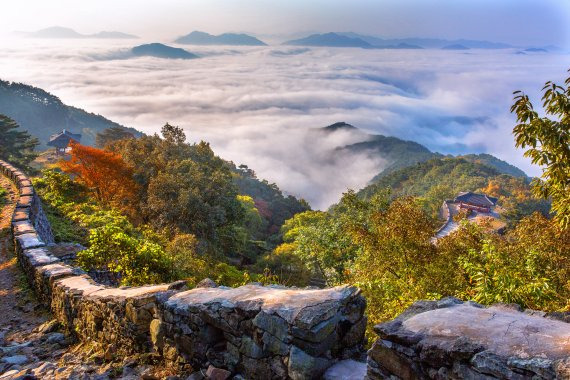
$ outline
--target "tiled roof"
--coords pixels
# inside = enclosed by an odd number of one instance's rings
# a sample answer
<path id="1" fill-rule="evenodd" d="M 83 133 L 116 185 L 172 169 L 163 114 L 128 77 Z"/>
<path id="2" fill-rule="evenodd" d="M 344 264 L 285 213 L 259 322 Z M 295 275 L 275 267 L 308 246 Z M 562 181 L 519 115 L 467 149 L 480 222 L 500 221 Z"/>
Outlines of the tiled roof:
<path id="1" fill-rule="evenodd" d="M 62 130 L 62 131 L 56 134 L 51 135 L 50 138 L 48 145 L 50 145 L 49 143 L 53 142 L 63 137 L 77 141 L 81 141 L 81 134 L 76 134 L 69 131 L 65 129 Z"/>
<path id="2" fill-rule="evenodd" d="M 484 194 L 480 194 L 471 192 L 462 192 L 455 198 L 455 202 L 461 202 L 472 205 L 482 207 L 491 207 L 497 204 L 497 198 L 488 196 Z"/>

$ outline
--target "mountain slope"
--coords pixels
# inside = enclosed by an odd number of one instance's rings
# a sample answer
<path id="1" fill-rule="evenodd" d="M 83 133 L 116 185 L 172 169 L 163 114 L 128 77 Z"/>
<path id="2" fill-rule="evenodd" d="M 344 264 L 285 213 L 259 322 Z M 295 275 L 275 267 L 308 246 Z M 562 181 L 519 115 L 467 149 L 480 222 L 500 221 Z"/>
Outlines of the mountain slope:
<path id="1" fill-rule="evenodd" d="M 440 207 L 444 200 L 454 198 L 460 192 L 467 191 L 482 192 L 488 195 L 498 198 L 501 209 L 501 215 L 510 225 L 524 217 L 537 211 L 547 216 L 551 207 L 549 201 L 535 198 L 532 194 L 528 178 L 511 176 L 478 161 L 470 161 L 462 157 L 443 157 L 437 158 L 392 172 L 382 177 L 372 184 L 367 186 L 358 192 L 359 196 L 368 199 L 387 188 L 391 190 L 393 196 L 414 196 L 420 198 L 422 206 L 434 216 L 438 215 Z"/>
<path id="2" fill-rule="evenodd" d="M 519 177 L 528 178 L 525 172 L 515 166 L 510 164 L 505 161 L 501 160 L 496 157 L 489 154 L 482 153 L 484 154 L 471 154 L 459 156 L 458 157 L 474 163 L 477 163 L 489 166 L 496 169 L 501 173 L 510 175 L 514 177 Z"/>
<path id="3" fill-rule="evenodd" d="M 26 32 L 18 33 L 26 37 L 35 38 L 71 39 L 81 39 L 85 38 L 102 39 L 133 39 L 138 38 L 137 36 L 115 31 L 104 31 L 93 34 L 82 34 L 70 28 L 55 26 L 32 32 Z"/>
<path id="4" fill-rule="evenodd" d="M 229 164 L 232 171 L 234 182 L 237 186 L 240 194 L 248 195 L 252 197 L 259 212 L 261 217 L 265 220 L 265 235 L 263 239 L 269 239 L 269 242 L 277 242 L 279 238 L 278 234 L 283 223 L 297 213 L 309 210 L 309 205 L 303 200 L 290 195 L 288 196 L 284 195 L 277 185 L 257 178 L 255 172 L 244 165 L 237 167 L 232 163 Z"/>
<path id="5" fill-rule="evenodd" d="M 131 53 L 136 56 L 148 56 L 160 58 L 175 59 L 191 59 L 198 58 L 198 56 L 183 49 L 171 47 L 160 43 L 151 43 L 149 44 L 145 44 L 134 47 L 131 49 Z"/>
<path id="6" fill-rule="evenodd" d="M 449 187 L 451 191 L 450 197 L 454 192 L 465 191 L 474 191 L 481 187 L 486 185 L 488 179 L 501 174 L 499 171 L 486 165 L 470 162 L 461 158 L 441 157 L 443 158 L 436 158 L 397 170 L 387 174 L 378 179 L 372 184 L 359 191 L 359 194 L 367 198 L 371 196 L 380 189 L 391 188 L 395 194 L 402 195 L 425 196 L 435 185 Z"/>
<path id="7" fill-rule="evenodd" d="M 353 38 L 358 38 L 366 42 L 375 47 L 381 47 L 396 46 L 400 44 L 406 44 L 418 46 L 425 48 L 441 48 L 448 45 L 459 44 L 463 45 L 469 48 L 478 49 L 495 49 L 512 48 L 513 46 L 509 44 L 477 40 L 467 40 L 463 39 L 457 40 L 432 39 L 428 38 L 413 38 L 391 39 L 386 39 L 373 36 L 363 35 L 351 32 L 338 33 L 338 34 Z"/>
<path id="8" fill-rule="evenodd" d="M 204 32 L 194 31 L 189 34 L 176 39 L 175 42 L 181 44 L 206 45 L 233 45 L 238 46 L 240 45 L 245 46 L 266 46 L 266 43 L 252 36 L 245 34 L 226 33 L 219 35 L 212 35 Z"/>
<path id="9" fill-rule="evenodd" d="M 402 140 L 395 137 L 379 135 L 373 135 L 370 140 L 349 145 L 341 149 L 347 149 L 353 152 L 365 152 L 370 155 L 378 155 L 387 160 L 388 164 L 381 173 L 374 177 L 372 181 L 376 180 L 377 177 L 415 164 L 419 162 L 423 162 L 435 157 L 441 156 L 440 154 L 432 152 L 424 146 L 415 142 Z"/>
<path id="10" fill-rule="evenodd" d="M 95 145 L 95 137 L 97 133 L 111 127 L 119 127 L 124 128 L 136 136 L 141 136 L 140 132 L 132 128 L 126 128 L 102 116 L 87 112 L 81 109 L 63 104 L 59 98 L 39 88 L 19 83 L 4 81 L 0 80 L 0 113 L 9 116 L 17 122 L 23 130 L 27 130 L 33 135 L 39 138 L 41 146 L 45 148 L 50 136 L 65 128 L 73 132 L 82 134 L 82 143 L 88 145 Z"/>
<path id="11" fill-rule="evenodd" d="M 435 158 L 444 158 L 444 155 L 436 152 L 432 152 L 424 146 L 416 142 L 403 140 L 395 137 L 379 135 L 369 134 L 345 122 L 338 122 L 320 129 L 320 130 L 327 133 L 333 133 L 339 131 L 348 131 L 361 134 L 363 141 L 343 146 L 336 148 L 339 150 L 346 150 L 356 153 L 365 153 L 370 156 L 378 156 L 388 163 L 371 181 L 371 183 L 377 182 L 383 177 L 395 171 Z M 507 174 L 516 177 L 520 177 L 527 178 L 526 173 L 517 167 L 489 154 L 483 153 L 481 154 L 470 154 L 458 156 L 457 157 L 469 162 L 483 165 L 492 168 L 501 174 Z M 453 156 L 448 155 L 447 158 L 453 158 Z"/>
<path id="12" fill-rule="evenodd" d="M 369 48 L 373 47 L 369 43 L 362 40 L 363 39 L 349 37 L 335 33 L 328 33 L 324 34 L 314 34 L 301 39 L 291 40 L 284 43 L 284 45 L 307 46 L 332 47 L 352 47 Z"/>
<path id="13" fill-rule="evenodd" d="M 428 160 L 432 158 L 441 156 L 440 154 L 431 152 L 428 148 L 418 143 L 411 141 L 407 141 L 394 137 L 369 134 L 345 122 L 338 122 L 320 129 L 320 131 L 328 134 L 340 131 L 347 132 L 347 131 L 360 136 L 360 142 L 337 147 L 336 151 L 347 151 L 351 153 L 365 154 L 371 157 L 381 157 L 386 164 L 380 173 L 375 176 L 372 180 L 373 182 L 378 177 L 387 173 Z"/>

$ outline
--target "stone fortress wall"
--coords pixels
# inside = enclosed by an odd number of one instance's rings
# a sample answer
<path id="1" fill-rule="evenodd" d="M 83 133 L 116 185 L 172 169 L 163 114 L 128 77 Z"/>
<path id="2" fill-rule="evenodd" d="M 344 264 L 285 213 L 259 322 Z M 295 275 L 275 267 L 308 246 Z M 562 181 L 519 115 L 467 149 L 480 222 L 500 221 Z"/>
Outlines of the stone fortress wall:
<path id="1" fill-rule="evenodd" d="M 211 286 L 187 290 L 184 281 L 152 286 L 114 288 L 98 284 L 82 270 L 64 263 L 50 253 L 49 244 L 55 242 L 49 224 L 30 180 L 25 174 L 4 161 L 0 161 L 0 171 L 12 180 L 18 189 L 20 198 L 11 221 L 17 258 L 39 300 L 47 306 L 69 334 L 81 341 L 94 341 L 105 344 L 112 355 L 151 352 L 158 354 L 166 361 L 183 369 L 200 369 L 212 366 L 249 379 L 303 379 L 318 378 L 334 363 L 362 352 L 366 324 L 365 301 L 357 288 L 346 286 L 324 289 L 302 289 L 254 284 L 233 288 Z"/>
<path id="2" fill-rule="evenodd" d="M 54 240 L 49 224 L 30 180 L 14 167 L 0 160 L 0 171 L 18 186 L 20 199 L 13 215 L 12 226 L 17 258 L 39 300 L 47 306 L 69 334 L 81 341 L 95 341 L 106 345 L 110 354 L 153 353 L 182 369 L 215 367 L 228 377 L 251 379 L 319 379 L 326 372 L 329 380 L 352 378 L 357 371 L 347 372 L 355 362 L 343 367 L 344 359 L 357 357 L 362 353 L 366 325 L 365 300 L 356 287 L 345 286 L 323 289 L 301 289 L 251 284 L 237 288 L 218 287 L 212 282 L 188 291 L 183 281 L 153 286 L 113 288 L 97 283 L 82 270 L 63 263 L 50 253 L 49 246 Z M 519 309 L 512 305 L 496 305 L 489 307 L 448 297 L 438 301 L 418 301 L 394 320 L 374 326 L 379 337 L 368 352 L 365 379 L 570 379 L 570 313 L 548 313 Z"/>

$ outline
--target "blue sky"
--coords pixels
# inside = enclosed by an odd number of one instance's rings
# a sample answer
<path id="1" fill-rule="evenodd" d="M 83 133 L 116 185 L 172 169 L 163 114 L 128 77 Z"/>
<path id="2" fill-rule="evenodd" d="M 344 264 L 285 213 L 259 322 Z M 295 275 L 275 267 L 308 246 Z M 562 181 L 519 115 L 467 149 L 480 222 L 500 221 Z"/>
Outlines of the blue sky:
<path id="1" fill-rule="evenodd" d="M 304 32 L 351 31 L 389 37 L 420 37 L 484 39 L 523 45 L 547 45 L 552 44 L 569 47 L 570 31 L 566 21 L 570 19 L 570 0 L 386 0 L 288 0 L 272 1 L 250 0 L 159 0 L 144 1 L 136 0 L 81 0 L 60 0 L 56 1 L 20 0 L 3 3 L 2 8 L 3 17 L 0 31 L 4 34 L 17 30 L 34 30 L 55 25 L 68 26 L 85 33 L 103 30 L 118 30 L 137 34 L 145 38 L 168 39 L 197 29 L 215 33 L 230 31 L 240 31 L 277 38 Z"/>

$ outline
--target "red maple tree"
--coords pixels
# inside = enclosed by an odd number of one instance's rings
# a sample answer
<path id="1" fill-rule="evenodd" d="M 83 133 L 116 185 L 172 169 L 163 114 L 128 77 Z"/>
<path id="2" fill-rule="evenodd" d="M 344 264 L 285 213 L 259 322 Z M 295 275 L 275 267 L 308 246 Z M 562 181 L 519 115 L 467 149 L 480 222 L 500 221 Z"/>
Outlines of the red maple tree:
<path id="1" fill-rule="evenodd" d="M 124 210 L 128 210 L 130 205 L 137 195 L 140 186 L 133 180 L 133 169 L 126 164 L 121 155 L 104 150 L 82 145 L 73 141 L 71 144 L 71 156 L 69 160 L 60 162 L 59 166 L 65 172 L 74 175 L 76 180 L 83 184 L 91 190 L 95 198 L 105 204 L 112 205 Z"/>

